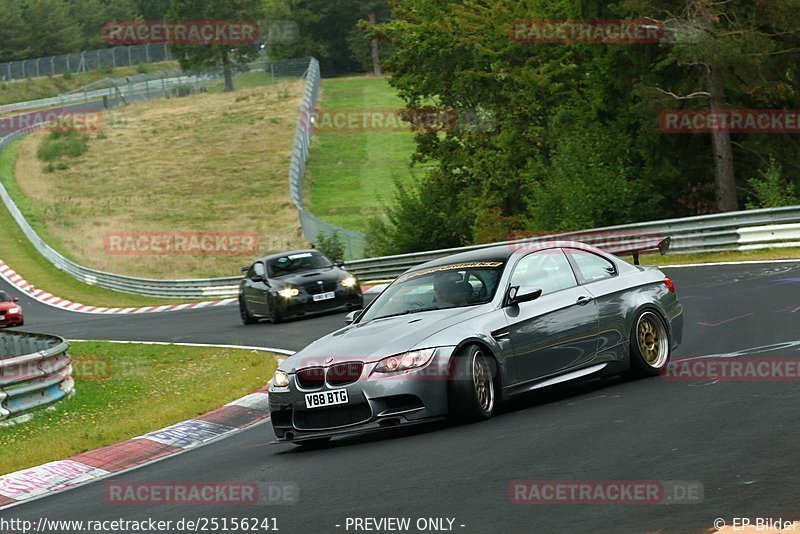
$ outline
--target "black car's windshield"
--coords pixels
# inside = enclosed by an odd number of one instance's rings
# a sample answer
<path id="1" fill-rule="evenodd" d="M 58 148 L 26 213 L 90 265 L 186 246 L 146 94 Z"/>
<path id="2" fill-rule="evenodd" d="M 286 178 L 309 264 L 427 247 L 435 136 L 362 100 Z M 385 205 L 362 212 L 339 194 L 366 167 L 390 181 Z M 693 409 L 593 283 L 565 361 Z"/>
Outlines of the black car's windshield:
<path id="1" fill-rule="evenodd" d="M 502 261 L 484 261 L 482 262 L 468 262 L 439 266 L 404 274 L 385 290 L 367 311 L 359 322 L 387 317 L 442 309 L 455 308 L 485 303 L 491 301 L 495 294 L 504 264 Z"/>
<path id="2" fill-rule="evenodd" d="M 269 277 L 272 278 L 308 271 L 324 268 L 332 267 L 333 263 L 326 257 L 321 254 L 312 252 L 299 252 L 301 253 L 290 254 L 269 260 L 267 263 Z"/>
<path id="3" fill-rule="evenodd" d="M 0 302 L 11 302 L 12 300 L 10 296 L 4 291 L 0 291 Z"/>

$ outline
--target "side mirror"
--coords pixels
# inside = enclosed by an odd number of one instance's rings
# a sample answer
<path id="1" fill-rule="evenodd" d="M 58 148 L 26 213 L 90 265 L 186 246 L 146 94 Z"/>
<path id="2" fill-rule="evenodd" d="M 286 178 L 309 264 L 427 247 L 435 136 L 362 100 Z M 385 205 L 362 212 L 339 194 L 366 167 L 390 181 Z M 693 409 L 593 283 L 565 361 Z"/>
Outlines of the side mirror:
<path id="1" fill-rule="evenodd" d="M 248 266 L 244 266 L 246 267 L 241 267 L 241 272 L 245 273 L 249 271 L 250 267 Z"/>
<path id="2" fill-rule="evenodd" d="M 338 260 L 334 262 L 334 265 L 339 268 L 344 267 L 345 263 L 343 260 Z"/>
<path id="3" fill-rule="evenodd" d="M 506 300 L 506 306 L 513 306 L 525 302 L 529 302 L 538 299 L 542 294 L 543 290 L 540 288 L 535 288 L 514 286 L 509 289 Z"/>
<path id="4" fill-rule="evenodd" d="M 15 297 L 12 300 L 12 302 L 19 302 L 19 298 Z"/>
<path id="5" fill-rule="evenodd" d="M 345 323 L 349 325 L 356 321 L 363 311 L 364 310 L 356 310 L 347 314 L 345 318 Z"/>

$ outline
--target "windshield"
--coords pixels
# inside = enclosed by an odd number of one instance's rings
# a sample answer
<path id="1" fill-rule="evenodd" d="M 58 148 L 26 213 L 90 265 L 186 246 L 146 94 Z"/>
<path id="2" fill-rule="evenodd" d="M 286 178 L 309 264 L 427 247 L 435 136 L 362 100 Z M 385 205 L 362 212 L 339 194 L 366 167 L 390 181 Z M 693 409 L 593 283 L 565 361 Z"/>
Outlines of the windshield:
<path id="1" fill-rule="evenodd" d="M 461 263 L 429 268 L 403 275 L 384 291 L 367 311 L 360 322 L 392 316 L 442 309 L 465 307 L 490 302 L 495 294 L 502 272 L 504 263 L 500 261 L 494 262 L 475 262 Z"/>
<path id="2" fill-rule="evenodd" d="M 6 292 L 2 291 L 0 291 L 0 302 L 11 302 L 11 298 L 10 297 Z"/>
<path id="3" fill-rule="evenodd" d="M 332 267 L 333 263 L 326 257 L 318 253 L 304 252 L 279 257 L 268 261 L 267 264 L 270 278 L 274 278 L 297 273 L 319 269 Z"/>

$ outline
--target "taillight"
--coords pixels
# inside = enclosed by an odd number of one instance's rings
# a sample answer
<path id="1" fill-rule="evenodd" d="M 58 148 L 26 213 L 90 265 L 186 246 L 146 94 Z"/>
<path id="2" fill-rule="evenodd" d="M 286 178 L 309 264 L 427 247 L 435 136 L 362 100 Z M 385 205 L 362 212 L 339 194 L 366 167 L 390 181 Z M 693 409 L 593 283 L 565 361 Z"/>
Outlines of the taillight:
<path id="1" fill-rule="evenodd" d="M 664 282 L 665 285 L 669 291 L 671 293 L 675 294 L 676 292 L 675 284 L 674 283 L 669 277 L 665 277 Z"/>

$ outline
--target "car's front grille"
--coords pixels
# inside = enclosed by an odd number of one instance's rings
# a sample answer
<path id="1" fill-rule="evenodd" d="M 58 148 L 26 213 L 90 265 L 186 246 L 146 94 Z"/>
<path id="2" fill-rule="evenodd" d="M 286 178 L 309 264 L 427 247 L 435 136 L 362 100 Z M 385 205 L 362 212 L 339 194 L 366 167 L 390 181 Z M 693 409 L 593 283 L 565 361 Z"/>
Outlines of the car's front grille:
<path id="1" fill-rule="evenodd" d="M 320 408 L 299 410 L 295 410 L 294 417 L 294 425 L 297 429 L 306 430 L 322 429 L 339 427 L 359 423 L 366 421 L 371 417 L 372 413 L 370 406 L 366 403 L 338 406 L 326 408 Z"/>
<path id="2" fill-rule="evenodd" d="M 364 364 L 361 362 L 350 362 L 333 365 L 327 370 L 326 377 L 327 383 L 334 386 L 340 386 L 352 383 L 356 381 L 360 378 Z"/>
<path id="3" fill-rule="evenodd" d="M 296 375 L 299 386 L 305 389 L 312 389 L 322 387 L 325 379 L 325 370 L 320 367 L 313 367 L 299 370 Z"/>
<path id="4" fill-rule="evenodd" d="M 337 288 L 337 282 L 325 282 L 321 284 L 315 282 L 302 285 L 304 289 L 308 294 L 319 294 L 327 292 L 335 291 Z"/>

